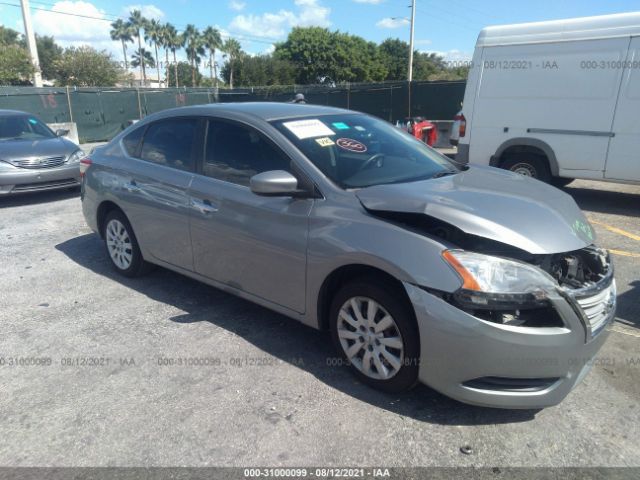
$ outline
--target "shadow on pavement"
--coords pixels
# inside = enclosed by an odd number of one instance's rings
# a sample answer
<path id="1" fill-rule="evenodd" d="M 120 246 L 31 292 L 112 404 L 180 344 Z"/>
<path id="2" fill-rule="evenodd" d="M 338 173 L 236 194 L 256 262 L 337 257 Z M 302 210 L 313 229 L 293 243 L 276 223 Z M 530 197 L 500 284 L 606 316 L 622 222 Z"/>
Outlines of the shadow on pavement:
<path id="1" fill-rule="evenodd" d="M 77 264 L 97 274 L 118 282 L 157 301 L 171 305 L 188 313 L 167 319 L 179 323 L 210 322 L 243 338 L 268 354 L 307 371 L 323 382 L 359 400 L 400 415 L 430 423 L 448 425 L 480 425 L 531 421 L 539 410 L 504 410 L 469 406 L 450 399 L 421 384 L 410 392 L 393 395 L 374 390 L 356 380 L 345 367 L 331 366 L 331 361 L 337 357 L 327 332 L 319 332 L 296 321 L 222 291 L 178 274 L 159 268 L 143 278 L 131 279 L 120 276 L 113 269 L 98 235 L 88 234 L 57 244 L 56 248 Z"/>
<path id="2" fill-rule="evenodd" d="M 570 185 L 562 189 L 566 192 L 571 195 L 582 210 L 609 214 L 613 214 L 638 217 L 640 214 L 640 195 L 633 193 L 577 187 L 573 187 Z"/>
<path id="3" fill-rule="evenodd" d="M 616 315 L 616 321 L 628 326 L 640 328 L 640 280 L 634 280 L 629 284 L 631 288 L 623 293 L 618 295 L 618 301 Z"/>
<path id="4" fill-rule="evenodd" d="M 24 193 L 17 194 L 9 196 L 0 196 L 0 209 L 21 206 L 34 205 L 53 202 L 67 199 L 79 196 L 80 190 L 80 186 L 76 187 L 71 187 L 66 189 L 45 191 Z"/>

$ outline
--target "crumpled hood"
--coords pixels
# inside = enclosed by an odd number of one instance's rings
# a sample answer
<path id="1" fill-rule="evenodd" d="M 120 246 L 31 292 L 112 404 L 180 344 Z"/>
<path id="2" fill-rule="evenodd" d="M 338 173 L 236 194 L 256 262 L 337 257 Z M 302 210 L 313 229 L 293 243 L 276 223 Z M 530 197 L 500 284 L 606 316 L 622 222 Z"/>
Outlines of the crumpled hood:
<path id="1" fill-rule="evenodd" d="M 595 233 L 584 215 L 569 195 L 549 185 L 520 175 L 490 167 L 471 166 L 468 170 L 451 176 L 416 182 L 373 186 L 356 191 L 356 195 L 366 209 L 391 212 L 422 213 L 455 226 L 467 233 L 505 243 L 534 254 L 558 253 L 576 250 L 592 244 L 595 239 Z"/>
<path id="2" fill-rule="evenodd" d="M 26 140 L 6 140 L 0 141 L 0 160 L 11 162 L 14 160 L 36 157 L 41 157 L 68 156 L 80 148 L 69 140 L 61 137 L 50 138 L 30 141 Z"/>

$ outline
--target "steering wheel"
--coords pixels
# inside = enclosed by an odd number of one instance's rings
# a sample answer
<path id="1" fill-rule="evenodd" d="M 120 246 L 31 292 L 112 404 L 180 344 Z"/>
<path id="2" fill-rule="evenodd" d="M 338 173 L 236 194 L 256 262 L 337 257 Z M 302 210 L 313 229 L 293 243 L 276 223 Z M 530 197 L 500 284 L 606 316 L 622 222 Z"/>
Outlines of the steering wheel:
<path id="1" fill-rule="evenodd" d="M 378 153 L 376 154 L 375 154 L 366 161 L 358 168 L 357 172 L 363 171 L 364 170 L 368 168 L 373 164 L 379 159 L 384 158 L 385 154 L 383 153 Z"/>

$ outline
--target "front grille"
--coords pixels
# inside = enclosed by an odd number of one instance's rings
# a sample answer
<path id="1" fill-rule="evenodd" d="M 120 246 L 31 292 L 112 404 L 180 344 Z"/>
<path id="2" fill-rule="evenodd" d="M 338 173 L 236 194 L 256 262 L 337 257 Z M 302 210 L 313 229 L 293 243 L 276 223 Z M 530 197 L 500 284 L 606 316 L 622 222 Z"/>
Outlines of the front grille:
<path id="1" fill-rule="evenodd" d="M 43 169 L 56 167 L 61 165 L 65 163 L 65 156 L 56 156 L 54 157 L 31 158 L 25 159 L 21 159 L 10 161 L 14 166 L 22 168 L 35 169 Z"/>
<path id="2" fill-rule="evenodd" d="M 608 287 L 593 295 L 577 298 L 576 300 L 590 326 L 592 336 L 596 335 L 608 322 L 615 313 L 616 299 L 616 285 L 614 280 Z"/>
<path id="3" fill-rule="evenodd" d="M 11 190 L 11 193 L 26 192 L 42 190 L 57 189 L 55 188 L 74 187 L 80 184 L 77 179 L 68 179 L 53 181 L 33 183 L 17 185 Z"/>

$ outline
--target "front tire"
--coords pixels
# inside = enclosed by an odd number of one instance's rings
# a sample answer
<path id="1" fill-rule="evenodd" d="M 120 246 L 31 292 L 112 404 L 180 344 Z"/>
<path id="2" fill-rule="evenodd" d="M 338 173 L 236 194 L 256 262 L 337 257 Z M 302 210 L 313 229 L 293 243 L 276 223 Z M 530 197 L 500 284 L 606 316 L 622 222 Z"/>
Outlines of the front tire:
<path id="1" fill-rule="evenodd" d="M 390 288 L 389 282 L 360 279 L 347 284 L 340 289 L 333 299 L 330 311 L 331 331 L 333 342 L 342 359 L 350 366 L 354 374 L 363 382 L 375 388 L 388 392 L 401 392 L 409 389 L 417 383 L 419 366 L 419 337 L 414 312 L 400 288 Z"/>
<path id="2" fill-rule="evenodd" d="M 132 228 L 128 220 L 124 214 L 117 210 L 113 210 L 107 214 L 104 222 L 103 235 L 106 249 L 114 269 L 119 273 L 127 277 L 134 277 L 142 275 L 148 271 L 148 265 L 143 258 L 136 238 Z"/>

